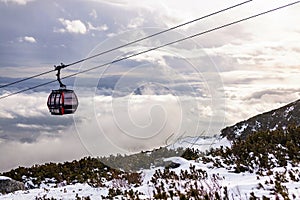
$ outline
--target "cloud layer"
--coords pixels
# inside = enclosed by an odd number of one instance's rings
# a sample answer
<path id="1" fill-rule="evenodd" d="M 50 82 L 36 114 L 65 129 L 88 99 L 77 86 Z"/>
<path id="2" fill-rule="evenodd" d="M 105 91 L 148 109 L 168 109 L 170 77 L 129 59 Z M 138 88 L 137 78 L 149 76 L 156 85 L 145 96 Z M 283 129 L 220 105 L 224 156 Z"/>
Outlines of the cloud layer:
<path id="1" fill-rule="evenodd" d="M 1 0 L 1 2 L 3 2 L 7 4 L 9 3 L 13 3 L 21 5 L 25 5 L 29 2 L 33 1 L 35 0 Z"/>

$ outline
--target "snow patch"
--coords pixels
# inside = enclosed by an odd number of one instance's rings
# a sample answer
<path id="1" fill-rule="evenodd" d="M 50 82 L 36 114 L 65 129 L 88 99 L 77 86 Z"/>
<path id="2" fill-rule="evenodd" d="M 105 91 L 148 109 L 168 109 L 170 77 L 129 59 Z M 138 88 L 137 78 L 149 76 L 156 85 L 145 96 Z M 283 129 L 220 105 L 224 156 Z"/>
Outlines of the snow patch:
<path id="1" fill-rule="evenodd" d="M 0 180 L 11 180 L 11 178 L 4 176 L 0 176 Z"/>
<path id="2" fill-rule="evenodd" d="M 58 199 L 71 200 L 80 198 L 81 199 L 84 197 L 90 197 L 91 200 L 101 199 L 101 195 L 106 196 L 108 195 L 108 189 L 106 188 L 94 188 L 90 186 L 87 184 L 75 184 L 57 188 L 45 188 L 33 189 L 25 191 L 16 191 L 16 192 L 4 195 L 1 196 L 1 200 L 9 200 L 13 199 L 18 200 L 18 199 L 23 200 L 28 200 L 45 198 L 49 199 L 53 198 L 54 199 Z"/>
<path id="3" fill-rule="evenodd" d="M 277 130 L 278 126 L 278 124 L 277 124 L 271 129 L 269 130 L 272 131 L 273 131 Z"/>
<path id="4" fill-rule="evenodd" d="M 180 166 L 182 166 L 186 164 L 189 164 L 189 162 L 185 159 L 181 157 L 172 157 L 164 159 L 165 163 L 166 162 L 170 161 L 174 163 L 180 164 Z"/>
<path id="5" fill-rule="evenodd" d="M 285 110 L 284 115 L 284 117 L 287 117 L 290 112 L 294 110 L 294 106 L 290 106 L 292 107 L 289 107 Z"/>
<path id="6" fill-rule="evenodd" d="M 236 130 L 235 129 L 235 134 L 238 136 L 240 136 L 243 132 L 249 125 L 247 124 L 243 124 L 242 127 Z"/>

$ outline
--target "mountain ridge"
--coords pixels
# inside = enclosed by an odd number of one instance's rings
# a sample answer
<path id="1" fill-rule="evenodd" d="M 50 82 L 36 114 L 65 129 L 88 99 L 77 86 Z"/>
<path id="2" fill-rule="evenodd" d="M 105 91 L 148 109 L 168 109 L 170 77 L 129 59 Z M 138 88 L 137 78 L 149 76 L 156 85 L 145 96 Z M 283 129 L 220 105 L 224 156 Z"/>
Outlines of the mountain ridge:
<path id="1" fill-rule="evenodd" d="M 226 127 L 221 130 L 221 137 L 225 137 L 230 140 L 233 140 L 239 138 L 244 139 L 250 134 L 254 132 L 263 131 L 273 131 L 279 129 L 285 130 L 288 127 L 292 125 L 296 126 L 300 126 L 300 99 L 286 105 L 276 109 L 259 114 L 248 119 L 237 123 L 231 126 Z"/>

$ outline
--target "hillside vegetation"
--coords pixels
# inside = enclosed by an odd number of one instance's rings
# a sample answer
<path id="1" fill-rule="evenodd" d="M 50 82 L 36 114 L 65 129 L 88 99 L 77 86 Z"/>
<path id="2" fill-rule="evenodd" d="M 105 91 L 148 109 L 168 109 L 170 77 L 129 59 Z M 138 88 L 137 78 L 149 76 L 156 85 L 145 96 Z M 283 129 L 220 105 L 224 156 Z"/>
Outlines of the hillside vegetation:
<path id="1" fill-rule="evenodd" d="M 8 172 L 2 173 L 3 176 L 7 176 L 15 180 L 23 182 L 30 188 L 38 187 L 42 184 L 58 184 L 62 183 L 64 184 L 87 183 L 94 187 L 101 186 L 103 182 L 115 179 L 126 179 L 130 183 L 140 183 L 140 179 L 139 175 L 136 171 L 143 169 L 148 169 L 155 166 L 163 166 L 168 163 L 163 162 L 163 158 L 179 156 L 185 151 L 181 148 L 175 150 L 164 148 L 160 148 L 149 152 L 143 152 L 131 155 L 112 155 L 108 157 L 100 157 L 96 158 L 86 157 L 78 161 L 76 160 L 71 162 L 57 163 L 48 163 L 41 165 L 35 165 L 29 168 L 23 167 L 19 167 Z"/>
<path id="2" fill-rule="evenodd" d="M 138 199 L 145 194 L 143 188 L 147 186 L 151 197 L 159 199 L 177 198 L 182 199 L 229 199 L 229 192 L 226 185 L 220 184 L 226 179 L 218 174 L 208 174 L 207 169 L 223 169 L 232 174 L 248 173 L 257 176 L 257 184 L 255 190 L 258 191 L 263 190 L 276 197 L 279 195 L 284 199 L 296 198 L 288 189 L 285 183 L 291 182 L 298 183 L 300 180 L 299 164 L 300 160 L 300 128 L 292 126 L 284 130 L 264 131 L 256 132 L 247 136 L 245 139 L 237 139 L 233 141 L 231 146 L 210 149 L 205 153 L 193 148 L 172 150 L 167 148 L 162 148 L 149 152 L 143 152 L 128 156 L 124 155 L 120 155 L 98 158 L 93 158 L 89 157 L 76 161 L 54 164 L 56 163 L 49 163 L 42 165 L 38 165 L 28 168 L 21 167 L 2 174 L 25 183 L 28 188 L 40 187 L 43 185 L 49 185 L 55 187 L 62 185 L 81 183 L 86 183 L 95 188 L 107 187 L 109 192 L 103 198 L 112 198 L 116 196 L 125 197 L 131 199 Z M 145 183 L 145 174 L 148 168 L 154 170 Z M 166 162 L 164 158 L 174 157 L 181 162 L 170 161 Z M 258 199 L 253 192 L 247 195 L 247 199 Z M 263 195 L 262 199 L 271 199 Z"/>
<path id="3" fill-rule="evenodd" d="M 199 153 L 197 157 L 201 157 L 202 161 L 207 162 L 213 162 L 216 167 L 225 167 L 237 173 L 246 171 L 253 172 L 260 174 L 275 167 L 285 167 L 289 164 L 293 166 L 298 166 L 300 161 L 300 127 L 291 126 L 285 130 L 266 131 L 256 132 L 249 135 L 243 140 L 239 138 L 233 141 L 231 147 L 212 149 L 202 157 L 203 154 Z"/>

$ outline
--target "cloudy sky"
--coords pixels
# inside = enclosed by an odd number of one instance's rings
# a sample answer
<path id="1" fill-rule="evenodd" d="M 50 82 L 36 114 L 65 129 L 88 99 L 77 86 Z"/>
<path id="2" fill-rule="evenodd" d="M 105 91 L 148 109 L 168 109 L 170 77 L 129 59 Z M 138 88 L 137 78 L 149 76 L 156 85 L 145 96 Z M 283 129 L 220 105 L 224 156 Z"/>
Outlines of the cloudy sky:
<path id="1" fill-rule="evenodd" d="M 52 84 L 24 93 L 0 100 L 0 172 L 21 165 L 29 166 L 35 163 L 70 160 L 87 155 L 106 155 L 117 152 L 128 153 L 163 145 L 167 145 L 186 135 L 218 134 L 221 128 L 299 99 L 300 51 L 300 28 L 296 25 L 300 18 L 300 5 L 296 5 L 203 35 L 116 63 L 64 80 L 68 87 L 75 90 L 79 98 L 80 104 L 75 115 L 59 117 L 50 115 L 46 106 L 47 97 L 51 89 L 57 88 L 59 84 Z M 0 0 L 0 85 L 53 69 L 53 65 L 63 63 L 68 64 L 129 42 L 242 2 L 242 1 L 184 1 L 98 0 L 63 0 L 59 1 L 41 0 Z M 62 71 L 63 76 L 81 71 L 189 36 L 292 2 L 284 0 L 254 0 L 244 5 L 135 44 L 70 67 Z M 0 96 L 55 79 L 55 73 L 50 73 L 23 83 L 0 89 Z M 148 95 L 137 95 L 138 91 Z"/>

